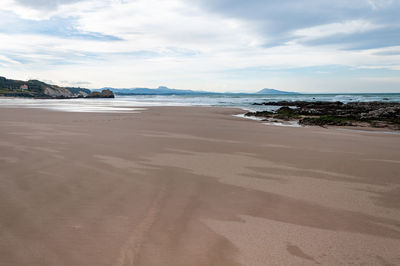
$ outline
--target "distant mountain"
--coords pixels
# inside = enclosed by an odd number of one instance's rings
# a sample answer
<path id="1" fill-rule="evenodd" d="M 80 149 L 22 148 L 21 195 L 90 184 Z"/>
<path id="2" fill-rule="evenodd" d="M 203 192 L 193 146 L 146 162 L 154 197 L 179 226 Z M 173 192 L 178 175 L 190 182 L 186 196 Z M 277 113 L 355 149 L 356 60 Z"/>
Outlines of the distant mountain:
<path id="1" fill-rule="evenodd" d="M 107 87 L 100 89 L 96 89 L 91 91 L 99 91 L 107 89 L 112 91 L 117 95 L 175 95 L 196 94 L 216 94 L 212 92 L 201 91 L 185 90 L 171 89 L 167 87 L 161 86 L 155 89 L 143 88 L 119 89 L 115 88 Z"/>
<path id="2" fill-rule="evenodd" d="M 273 89 L 266 88 L 264 89 L 263 89 L 257 92 L 257 94 L 276 94 L 274 95 L 283 94 L 299 94 L 301 93 L 294 92 L 290 92 L 277 90 Z"/>
<path id="3" fill-rule="evenodd" d="M 251 94 L 255 93 L 239 93 L 227 92 L 223 93 L 206 91 L 186 90 L 173 89 L 163 86 L 161 86 L 155 89 L 145 88 L 118 88 L 106 87 L 99 89 L 95 89 L 91 91 L 101 91 L 106 89 L 111 90 L 114 94 L 119 95 L 202 95 L 211 94 L 215 95 L 228 94 L 242 95 Z M 264 89 L 256 93 L 257 94 L 299 94 L 295 92 L 290 92 L 282 91 L 271 89 Z"/>

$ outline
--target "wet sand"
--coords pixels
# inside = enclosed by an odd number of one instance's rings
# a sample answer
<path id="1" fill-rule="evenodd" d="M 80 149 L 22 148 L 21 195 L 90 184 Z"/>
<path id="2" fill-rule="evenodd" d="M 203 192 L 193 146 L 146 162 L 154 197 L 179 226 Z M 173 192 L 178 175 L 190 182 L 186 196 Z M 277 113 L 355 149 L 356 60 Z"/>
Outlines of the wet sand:
<path id="1" fill-rule="evenodd" d="M 308 128 L 295 128 L 267 126 L 258 122 L 231 116 L 241 112 L 235 109 L 188 107 L 153 107 L 140 113 L 71 113 L 31 109 L 0 108 L 0 265 L 256 265 L 400 265 L 400 135 L 337 130 L 314 127 Z"/>

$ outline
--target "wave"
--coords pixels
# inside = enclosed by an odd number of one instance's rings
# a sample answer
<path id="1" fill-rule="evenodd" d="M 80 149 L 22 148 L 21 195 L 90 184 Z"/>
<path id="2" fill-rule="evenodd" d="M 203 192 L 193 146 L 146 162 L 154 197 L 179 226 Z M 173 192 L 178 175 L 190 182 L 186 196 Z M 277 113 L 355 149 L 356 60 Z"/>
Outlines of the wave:
<path id="1" fill-rule="evenodd" d="M 270 101 L 331 101 L 352 102 L 383 101 L 400 102 L 400 93 L 395 94 L 311 94 L 289 95 L 261 95 L 253 94 L 233 95 L 229 94 L 213 95 L 149 95 L 127 96 L 118 96 L 113 99 L 70 99 L 66 100 L 48 99 L 6 98 L 0 98 L 0 106 L 17 107 L 43 108 L 63 111 L 84 112 L 135 112 L 137 107 L 162 106 L 211 106 L 234 107 L 252 111 L 275 109 L 277 107 L 259 106 L 253 105 L 253 103 L 260 103 Z"/>

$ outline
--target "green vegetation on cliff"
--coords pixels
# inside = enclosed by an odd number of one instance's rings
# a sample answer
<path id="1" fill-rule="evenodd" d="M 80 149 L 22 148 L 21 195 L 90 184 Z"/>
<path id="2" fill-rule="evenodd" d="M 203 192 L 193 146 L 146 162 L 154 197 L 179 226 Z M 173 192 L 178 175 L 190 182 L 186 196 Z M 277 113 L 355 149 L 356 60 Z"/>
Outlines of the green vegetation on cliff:
<path id="1" fill-rule="evenodd" d="M 91 91 L 87 89 L 82 88 L 66 87 L 62 87 L 45 83 L 38 80 L 34 80 L 24 81 L 8 79 L 4 77 L 0 77 L 0 96 L 13 97 L 20 97 L 43 98 L 73 98 L 86 97 L 90 95 Z"/>

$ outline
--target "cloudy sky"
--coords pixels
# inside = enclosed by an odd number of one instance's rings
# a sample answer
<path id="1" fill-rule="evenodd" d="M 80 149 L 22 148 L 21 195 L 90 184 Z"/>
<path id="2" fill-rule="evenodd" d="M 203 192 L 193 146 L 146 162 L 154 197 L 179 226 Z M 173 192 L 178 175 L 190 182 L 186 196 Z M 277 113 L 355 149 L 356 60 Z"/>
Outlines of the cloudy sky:
<path id="1" fill-rule="evenodd" d="M 156 87 L 163 85 L 174 88 L 222 91 L 255 91 L 266 87 L 271 88 L 304 92 L 400 92 L 400 0 L 279 0 L 87 0 L 0 0 L 0 75 L 16 79 L 39 79 L 57 84 L 93 88 L 108 86 L 124 88 L 135 87 Z"/>

